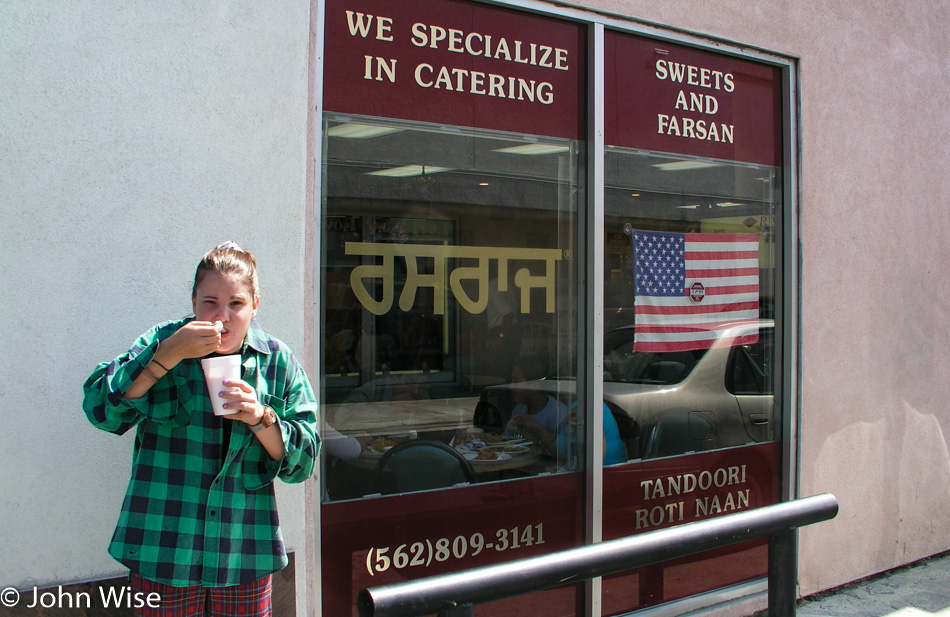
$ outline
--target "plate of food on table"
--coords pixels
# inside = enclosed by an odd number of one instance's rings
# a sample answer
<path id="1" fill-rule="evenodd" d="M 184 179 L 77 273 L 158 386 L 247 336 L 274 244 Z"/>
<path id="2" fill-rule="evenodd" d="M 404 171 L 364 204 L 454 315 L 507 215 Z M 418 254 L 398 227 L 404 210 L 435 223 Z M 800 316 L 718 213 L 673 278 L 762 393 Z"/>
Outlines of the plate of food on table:
<path id="1" fill-rule="evenodd" d="M 365 451 L 363 456 L 380 456 L 393 447 L 411 439 L 410 434 L 401 434 L 399 435 L 389 435 L 376 437 Z"/>
<path id="2" fill-rule="evenodd" d="M 488 463 L 505 461 L 518 456 L 528 454 L 530 450 L 528 446 L 529 442 L 519 438 L 478 431 L 466 435 L 464 441 L 456 441 L 455 447 L 467 460 L 482 463 Z"/>
<path id="3" fill-rule="evenodd" d="M 495 434 L 495 433 L 484 432 L 479 434 L 478 440 L 479 438 L 487 447 L 520 444 L 525 442 L 523 438 Z"/>

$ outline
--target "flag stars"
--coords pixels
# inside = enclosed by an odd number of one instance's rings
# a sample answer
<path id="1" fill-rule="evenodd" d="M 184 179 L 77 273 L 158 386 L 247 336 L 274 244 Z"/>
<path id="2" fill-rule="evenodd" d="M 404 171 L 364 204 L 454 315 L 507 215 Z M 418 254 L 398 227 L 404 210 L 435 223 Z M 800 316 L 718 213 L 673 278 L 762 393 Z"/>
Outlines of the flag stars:
<path id="1" fill-rule="evenodd" d="M 634 244 L 635 293 L 643 295 L 676 296 L 680 295 L 685 284 L 684 242 L 681 235 L 662 232 L 636 232 Z"/>

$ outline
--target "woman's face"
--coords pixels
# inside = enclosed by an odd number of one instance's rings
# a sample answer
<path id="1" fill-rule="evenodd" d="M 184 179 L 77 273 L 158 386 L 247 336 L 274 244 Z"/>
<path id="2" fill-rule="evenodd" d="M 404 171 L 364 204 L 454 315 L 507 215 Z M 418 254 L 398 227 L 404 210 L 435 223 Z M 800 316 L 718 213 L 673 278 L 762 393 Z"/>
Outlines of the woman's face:
<path id="1" fill-rule="evenodd" d="M 224 329 L 221 334 L 221 343 L 216 352 L 222 354 L 231 354 L 240 350 L 259 303 L 259 298 L 253 297 L 250 288 L 237 278 L 214 271 L 207 273 L 197 287 L 193 303 L 193 308 L 197 321 L 222 322 Z"/>

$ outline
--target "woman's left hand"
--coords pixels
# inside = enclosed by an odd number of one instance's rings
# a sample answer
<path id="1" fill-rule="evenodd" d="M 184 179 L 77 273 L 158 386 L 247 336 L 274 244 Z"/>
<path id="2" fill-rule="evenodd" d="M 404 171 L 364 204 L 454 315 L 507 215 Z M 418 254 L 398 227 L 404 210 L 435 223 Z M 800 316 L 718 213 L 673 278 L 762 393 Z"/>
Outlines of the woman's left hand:
<path id="1" fill-rule="evenodd" d="M 237 412 L 223 416 L 229 419 L 244 422 L 249 425 L 258 423 L 264 412 L 263 405 L 258 402 L 256 392 L 250 385 L 242 380 L 225 380 L 221 397 L 227 401 L 224 406 L 228 411 L 235 410 Z"/>

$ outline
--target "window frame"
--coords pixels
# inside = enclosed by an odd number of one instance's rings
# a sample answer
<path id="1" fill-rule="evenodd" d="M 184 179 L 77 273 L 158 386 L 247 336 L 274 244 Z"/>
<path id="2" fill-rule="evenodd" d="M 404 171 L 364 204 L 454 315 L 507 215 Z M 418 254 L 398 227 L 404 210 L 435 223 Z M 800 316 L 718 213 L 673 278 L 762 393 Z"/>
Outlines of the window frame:
<path id="1" fill-rule="evenodd" d="M 599 377 L 603 370 L 603 313 L 598 309 L 604 302 L 604 85 L 603 60 L 605 28 L 776 66 L 781 74 L 782 176 L 782 227 L 776 239 L 777 272 L 780 279 L 775 286 L 775 336 L 781 340 L 783 374 L 773 376 L 776 406 L 781 412 L 781 501 L 799 497 L 799 429 L 801 409 L 800 324 L 800 274 L 798 214 L 800 183 L 799 77 L 796 58 L 766 49 L 662 26 L 594 9 L 573 8 L 540 0 L 470 0 L 477 3 L 513 9 L 586 24 L 588 31 L 588 96 L 586 180 L 586 217 L 579 218 L 578 251 L 587 286 L 578 290 L 586 300 L 579 304 L 577 332 L 590 334 L 580 352 L 586 359 L 585 387 L 577 393 L 588 410 L 599 410 L 603 402 L 603 384 Z M 312 153 L 311 208 L 309 223 L 312 300 L 305 309 L 311 317 L 310 366 L 321 367 L 322 349 L 320 314 L 321 296 L 322 217 L 325 211 L 323 146 L 320 121 L 311 124 Z M 598 542 L 602 536 L 602 442 L 593 436 L 600 434 L 602 420 L 599 413 L 589 412 L 586 436 L 586 542 Z M 644 611 L 653 616 L 677 614 L 764 591 L 764 580 L 741 588 L 722 589 Z M 313 60 L 310 86 L 314 117 L 323 117 L 324 0 L 316 0 L 313 11 Z M 316 528 L 315 549 L 316 577 L 320 578 L 320 491 L 312 491 L 311 515 Z M 600 614 L 600 580 L 587 582 L 587 613 Z M 314 373 L 315 388 L 321 387 L 319 370 Z M 318 584 L 314 606 L 322 606 Z"/>

